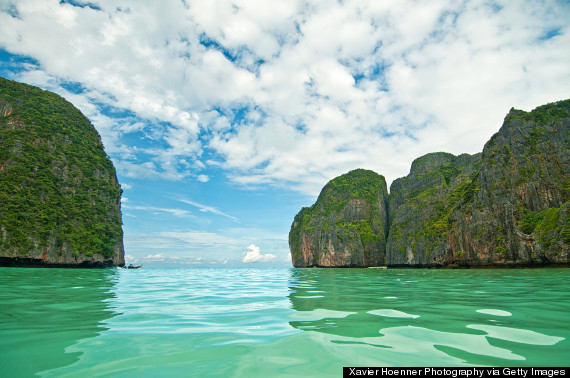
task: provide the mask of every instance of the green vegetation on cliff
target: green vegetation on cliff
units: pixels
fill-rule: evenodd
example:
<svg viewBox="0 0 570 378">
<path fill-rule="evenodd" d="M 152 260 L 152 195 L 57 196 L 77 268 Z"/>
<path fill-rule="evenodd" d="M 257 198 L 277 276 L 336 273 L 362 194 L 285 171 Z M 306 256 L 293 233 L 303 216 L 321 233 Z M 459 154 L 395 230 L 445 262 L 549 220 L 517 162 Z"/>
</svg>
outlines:
<svg viewBox="0 0 570 378">
<path fill-rule="evenodd" d="M 430 264 L 434 262 L 436 256 L 445 249 L 446 235 L 448 229 L 453 226 L 451 216 L 457 207 L 470 200 L 479 189 L 477 169 L 480 164 L 480 154 L 471 156 L 466 154 L 458 156 L 447 153 L 439 152 L 428 154 L 417 159 L 412 164 L 410 174 L 406 177 L 395 180 L 391 187 L 389 214 L 391 222 L 388 234 L 387 257 L 387 263 L 399 265 L 414 263 L 419 264 Z"/>
<path fill-rule="evenodd" d="M 122 233 L 120 207 L 121 188 L 118 184 L 114 167 L 105 153 L 98 133 L 86 118 L 71 104 L 56 94 L 34 87 L 0 78 L 0 167 L 0 256 L 15 257 L 40 258 L 47 262 L 72 263 L 82 255 L 88 257 L 102 256 L 104 260 L 115 259 L 122 260 Z"/>
<path fill-rule="evenodd" d="M 539 125 L 544 125 L 548 123 L 557 122 L 561 121 L 565 118 L 570 117 L 570 99 L 568 99 L 540 106 L 529 112 L 512 108 L 504 121 L 510 121 L 514 119 L 525 121 L 530 121 L 535 122 Z"/>
<path fill-rule="evenodd" d="M 385 178 L 370 170 L 357 169 L 338 177 L 328 182 L 323 189 L 318 197 L 317 201 L 322 206 L 316 206 L 314 210 L 325 216 L 333 212 L 340 212 L 350 199 L 361 199 L 370 203 L 374 202 L 378 200 L 378 194 L 385 190 L 386 186 Z"/>
<path fill-rule="evenodd" d="M 372 171 L 361 169 L 357 169 L 332 180 L 323 188 L 314 206 L 304 208 L 297 214 L 289 236 L 289 240 L 293 258 L 300 266 L 377 266 L 383 262 L 385 256 L 381 252 L 385 247 L 385 234 L 387 221 L 385 215 L 385 200 L 387 196 L 387 188 L 385 178 Z M 346 255 L 347 251 L 355 251 L 348 259 Z M 307 245 L 311 245 L 311 252 L 306 249 Z M 306 260 L 305 257 L 310 255 L 312 259 Z"/>
<path fill-rule="evenodd" d="M 371 222 L 361 225 L 343 213 L 335 219 L 334 225 L 321 221 L 331 212 L 337 215 L 344 205 L 343 199 L 350 198 L 355 187 L 362 193 L 373 193 L 377 188 L 358 176 L 346 187 L 340 184 L 347 182 L 343 175 L 327 184 L 313 207 L 304 209 L 298 214 L 311 221 L 304 230 L 291 228 L 290 239 L 303 238 L 304 242 L 300 250 L 297 244 L 290 244 L 292 254 L 303 255 L 304 262 L 312 259 L 311 253 L 322 254 L 322 245 L 309 236 L 313 230 L 326 228 L 331 235 L 337 235 L 340 242 L 335 245 L 335 250 L 345 250 L 345 262 L 351 259 L 350 253 L 355 247 L 350 230 L 358 231 L 361 240 L 370 237 L 385 240 L 386 248 L 377 254 L 387 256 L 381 264 L 396 266 L 470 266 L 501 265 L 538 265 L 570 262 L 570 227 L 568 219 L 570 192 L 570 99 L 538 107 L 530 112 L 511 109 L 501 128 L 486 144 L 481 154 L 457 156 L 444 152 L 430 153 L 413 161 L 409 175 L 395 180 L 386 199 L 388 206 L 382 207 L 375 217 L 387 220 L 386 233 L 380 236 L 372 226 L 372 233 L 367 227 Z M 305 266 L 293 257 L 293 266 Z M 318 218 L 311 215 L 320 211 L 322 216 Z M 332 266 L 315 263 L 316 266 Z"/>
</svg>

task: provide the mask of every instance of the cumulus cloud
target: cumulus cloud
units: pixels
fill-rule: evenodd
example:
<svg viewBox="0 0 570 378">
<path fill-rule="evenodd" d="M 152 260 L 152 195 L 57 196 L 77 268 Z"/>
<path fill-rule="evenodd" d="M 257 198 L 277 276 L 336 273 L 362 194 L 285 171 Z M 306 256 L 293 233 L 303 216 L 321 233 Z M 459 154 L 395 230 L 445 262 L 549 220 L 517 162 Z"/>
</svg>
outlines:
<svg viewBox="0 0 570 378">
<path fill-rule="evenodd" d="M 259 262 L 268 262 L 273 260 L 277 257 L 272 254 L 262 254 L 260 248 L 252 244 L 246 248 L 244 257 L 243 257 L 242 261 L 246 263 Z"/>
<path fill-rule="evenodd" d="M 191 176 L 204 183 L 209 176 L 202 171 L 210 166 L 225 168 L 229 179 L 244 186 L 278 185 L 315 195 L 326 180 L 356 167 L 375 169 L 390 181 L 407 173 L 412 160 L 429 151 L 478 152 L 497 129 L 511 106 L 528 110 L 538 105 L 565 98 L 570 84 L 570 41 L 570 4 L 553 0 L 535 1 L 438 0 L 422 3 L 409 0 L 394 2 L 379 1 L 307 2 L 292 0 L 265 2 L 246 0 L 200 0 L 162 3 L 130 2 L 127 7 L 105 0 L 78 6 L 53 0 L 6 0 L 0 4 L 0 47 L 13 54 L 30 57 L 16 78 L 61 93 L 87 114 L 101 134 L 107 151 L 124 177 L 178 180 Z"/>
<path fill-rule="evenodd" d="M 143 258 L 143 260 L 148 261 L 163 261 L 165 260 L 165 256 L 164 255 L 159 253 L 154 255 L 150 254 Z"/>
</svg>

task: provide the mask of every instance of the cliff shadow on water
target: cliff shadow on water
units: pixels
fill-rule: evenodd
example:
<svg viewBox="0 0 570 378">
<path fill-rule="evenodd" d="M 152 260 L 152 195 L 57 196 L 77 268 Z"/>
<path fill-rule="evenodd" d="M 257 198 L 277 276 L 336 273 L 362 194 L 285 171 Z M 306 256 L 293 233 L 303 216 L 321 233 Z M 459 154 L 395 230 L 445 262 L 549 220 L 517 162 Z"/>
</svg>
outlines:
<svg viewBox="0 0 570 378">
<path fill-rule="evenodd" d="M 107 269 L 103 270 L 0 268 L 0 325 L 0 376 L 12 377 L 23 376 L 33 376 L 40 372 L 70 365 L 80 359 L 81 353 L 71 351 L 70 347 L 83 340 L 95 337 L 105 330 L 104 321 L 114 316 L 108 300 L 113 299 L 119 271 L 115 269 Z"/>
<path fill-rule="evenodd" d="M 496 267 L 531 266 L 567 266 L 570 262 L 570 227 L 568 219 L 570 190 L 570 99 L 541 106 L 530 112 L 513 109 L 508 113 L 501 128 L 485 145 L 482 153 L 455 155 L 443 152 L 431 153 L 414 160 L 408 175 L 393 181 L 388 194 L 384 177 L 371 171 L 358 169 L 333 179 L 324 187 L 315 204 L 300 211 L 294 219 L 289 235 L 289 242 L 293 265 L 297 267 L 365 267 L 386 265 L 396 267 Z"/>
</svg>

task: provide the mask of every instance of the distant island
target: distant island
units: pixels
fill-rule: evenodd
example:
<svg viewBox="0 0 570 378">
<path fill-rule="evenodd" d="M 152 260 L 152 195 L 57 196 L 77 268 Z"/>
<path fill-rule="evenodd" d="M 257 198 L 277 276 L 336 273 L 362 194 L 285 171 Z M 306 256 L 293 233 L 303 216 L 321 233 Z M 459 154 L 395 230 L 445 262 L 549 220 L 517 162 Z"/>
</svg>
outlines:
<svg viewBox="0 0 570 378">
<path fill-rule="evenodd" d="M 415 160 L 408 175 L 393 182 L 388 193 L 384 177 L 372 171 L 358 169 L 331 180 L 322 190 L 315 204 L 301 210 L 295 217 L 288 237 L 293 266 L 298 267 L 498 267 L 564 265 L 569 264 L 570 228 L 568 220 L 570 189 L 570 99 L 538 107 L 531 112 L 513 109 L 508 113 L 501 128 L 485 145 L 482 153 L 456 155 L 440 152 L 427 154 Z"/>
<path fill-rule="evenodd" d="M 122 191 L 117 180 L 115 168 L 103 149 L 100 136 L 85 116 L 71 104 L 56 94 L 31 86 L 0 78 L 0 266 L 102 267 L 107 266 L 124 266 L 123 236 L 120 203 Z"/>
</svg>

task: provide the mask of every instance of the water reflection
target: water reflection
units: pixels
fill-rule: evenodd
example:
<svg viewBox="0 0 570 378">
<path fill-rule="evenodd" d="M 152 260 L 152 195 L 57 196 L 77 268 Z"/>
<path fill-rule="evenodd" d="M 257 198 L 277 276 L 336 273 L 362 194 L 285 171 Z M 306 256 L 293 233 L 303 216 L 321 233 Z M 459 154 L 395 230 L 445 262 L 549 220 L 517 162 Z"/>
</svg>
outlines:
<svg viewBox="0 0 570 378">
<path fill-rule="evenodd" d="M 107 301 L 112 297 L 117 271 L 110 270 L 0 268 L 0 348 L 0 376 L 18 377 L 23 376 L 33 376 L 35 373 L 74 363 L 79 357 L 79 353 L 67 353 L 66 349 L 80 340 L 92 337 L 102 332 L 101 322 L 114 315 L 109 309 Z"/>
<path fill-rule="evenodd" d="M 289 284 L 291 306 L 296 312 L 288 323 L 296 329 L 327 334 L 330 344 L 369 347 L 379 364 L 383 361 L 390 365 L 564 365 L 569 351 L 568 340 L 570 331 L 563 323 L 570 306 L 563 284 L 568 278 L 568 272 L 563 270 L 519 271 L 474 270 L 466 271 L 349 269 L 299 269 L 292 271 Z"/>
</svg>

